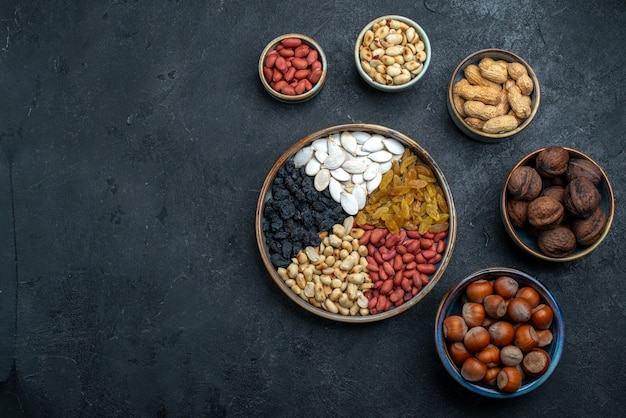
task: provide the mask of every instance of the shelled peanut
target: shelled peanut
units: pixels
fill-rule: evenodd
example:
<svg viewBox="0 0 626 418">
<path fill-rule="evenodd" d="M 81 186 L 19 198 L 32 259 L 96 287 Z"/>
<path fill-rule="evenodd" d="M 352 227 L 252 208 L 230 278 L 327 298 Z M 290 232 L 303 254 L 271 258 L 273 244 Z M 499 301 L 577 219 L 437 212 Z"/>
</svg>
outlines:
<svg viewBox="0 0 626 418">
<path fill-rule="evenodd" d="M 299 38 L 292 37 L 284 39 L 268 52 L 263 68 L 263 74 L 265 79 L 275 91 L 289 96 L 300 95 L 310 90 L 318 83 L 322 76 L 323 72 L 323 65 L 319 57 L 319 52 L 312 46 L 304 42 Z"/>
<path fill-rule="evenodd" d="M 476 64 L 470 64 L 463 70 L 464 76 L 454 84 L 452 94 L 454 107 L 465 123 L 470 127 L 487 133 L 496 134 L 512 131 L 532 114 L 532 101 L 530 96 L 535 86 L 524 65 L 518 62 L 510 62 L 484 57 Z"/>
<path fill-rule="evenodd" d="M 427 56 L 425 44 L 414 27 L 402 21 L 395 19 L 382 19 L 374 24 L 364 35 L 359 50 L 362 69 L 377 83 L 385 85 L 402 85 L 407 83 L 422 72 Z"/>
<path fill-rule="evenodd" d="M 386 229 L 367 225 L 360 227 L 354 226 L 354 219 L 351 215 L 341 224 L 335 224 L 330 232 L 321 232 L 322 242 L 318 248 L 310 246 L 299 252 L 288 267 L 278 267 L 278 274 L 291 291 L 313 306 L 335 314 L 350 316 L 363 316 L 381 313 L 400 306 L 415 296 L 431 281 L 447 247 L 446 240 L 449 231 L 421 234 L 417 231 L 402 231 L 393 233 Z"/>
<path fill-rule="evenodd" d="M 279 268 L 278 273 L 288 287 L 305 301 L 314 306 L 335 314 L 348 315 L 354 316 L 358 314 L 363 316 L 369 314 L 368 304 L 369 300 L 363 294 L 374 287 L 374 285 L 367 270 L 368 259 L 368 251 L 366 246 L 358 242 L 365 232 L 362 228 L 353 228 L 354 217 L 347 217 L 342 224 L 334 224 L 331 233 L 325 232 L 320 233 L 322 241 L 319 247 L 308 247 L 304 250 L 299 252 L 287 268 Z"/>
</svg>

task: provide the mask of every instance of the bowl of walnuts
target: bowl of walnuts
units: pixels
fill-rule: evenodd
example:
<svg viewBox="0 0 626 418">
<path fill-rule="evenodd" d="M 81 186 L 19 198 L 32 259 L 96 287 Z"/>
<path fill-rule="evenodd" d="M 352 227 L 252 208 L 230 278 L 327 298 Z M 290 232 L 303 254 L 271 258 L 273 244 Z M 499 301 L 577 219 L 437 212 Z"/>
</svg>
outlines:
<svg viewBox="0 0 626 418">
<path fill-rule="evenodd" d="M 540 104 L 540 87 L 538 79 L 533 69 L 523 58 L 512 52 L 495 48 L 490 48 L 477 51 L 464 58 L 453 71 L 448 87 L 447 107 L 451 118 L 457 127 L 465 134 L 475 140 L 488 143 L 498 143 L 519 133 L 529 125 L 536 115 Z"/>
<path fill-rule="evenodd" d="M 571 148 L 560 146 L 550 146 L 533 151 L 524 157 L 513 166 L 504 183 L 501 195 L 501 214 L 505 228 L 510 236 L 517 245 L 528 253 L 543 260 L 561 262 L 576 260 L 589 254 L 597 248 L 608 234 L 614 217 L 615 203 L 614 193 L 607 175 L 600 165 L 584 153 Z"/>
</svg>

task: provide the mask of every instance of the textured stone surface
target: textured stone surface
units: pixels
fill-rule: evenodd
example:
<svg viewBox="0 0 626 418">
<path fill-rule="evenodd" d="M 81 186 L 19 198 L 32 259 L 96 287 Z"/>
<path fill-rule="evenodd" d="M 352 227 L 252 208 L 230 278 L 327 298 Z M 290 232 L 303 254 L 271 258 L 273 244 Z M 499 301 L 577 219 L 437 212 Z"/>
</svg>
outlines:
<svg viewBox="0 0 626 418">
<path fill-rule="evenodd" d="M 624 158 L 626 6 L 622 1 L 484 2 L 449 1 L 347 2 L 318 1 L 314 8 L 295 7 L 292 2 L 180 1 L 4 1 L 0 5 L 0 215 L 0 235 L 1 303 L 0 416 L 372 416 L 539 415 L 548 412 L 563 416 L 616 415 L 626 389 L 623 365 L 626 306 L 623 186 L 626 182 Z M 283 295 L 267 274 L 257 250 L 253 226 L 256 202 L 263 180 L 275 160 L 296 140 L 326 126 L 353 121 L 369 122 L 391 127 L 419 141 L 441 165 L 453 190 L 459 217 L 458 237 L 452 261 L 438 286 L 416 307 L 388 321 L 360 326 L 332 323 L 305 312 Z M 540 390 L 505 403 L 479 399 L 461 389 L 445 372 L 435 352 L 433 326 L 438 304 L 452 282 L 479 268 L 497 265 L 513 266 L 534 274 L 553 291 L 565 314 L 567 342 L 561 364 Z M 507 236 L 500 217 L 498 201 L 506 172 L 526 153 L 547 145 L 565 145 L 589 154 L 604 167 L 614 185 L 618 205 L 613 228 L 603 244 L 588 258 L 567 264 L 547 264 L 524 255 Z M 444 103 L 451 69 L 468 53 L 487 47 L 501 47 L 519 53 L 535 68 L 543 92 L 537 119 L 517 138 L 494 146 L 468 140 L 451 122 Z M 385 13 L 399 13 L 417 20 L 429 34 L 433 50 L 431 67 L 417 88 L 393 95 L 375 91 L 358 78 L 353 61 L 353 43 L 363 24 Z M 315 99 L 299 105 L 280 104 L 263 91 L 257 75 L 257 60 L 267 41 L 286 32 L 301 32 L 318 40 L 330 60 L 327 84 Z"/>
</svg>

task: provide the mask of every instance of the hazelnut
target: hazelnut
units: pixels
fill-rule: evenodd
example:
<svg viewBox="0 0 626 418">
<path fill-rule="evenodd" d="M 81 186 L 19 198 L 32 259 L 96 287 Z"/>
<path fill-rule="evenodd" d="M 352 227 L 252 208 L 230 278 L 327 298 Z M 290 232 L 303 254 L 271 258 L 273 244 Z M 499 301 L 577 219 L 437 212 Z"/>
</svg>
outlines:
<svg viewBox="0 0 626 418">
<path fill-rule="evenodd" d="M 536 169 L 539 174 L 545 177 L 553 177 L 565 173 L 568 167 L 569 157 L 569 152 L 562 147 L 556 146 L 550 146 L 541 151 L 537 156 L 536 161 Z"/>
<path fill-rule="evenodd" d="M 566 257 L 569 254 L 576 248 L 576 238 L 573 232 L 569 228 L 562 226 L 556 226 L 556 227 L 549 229 L 540 232 L 538 239 L 538 246 L 541 252 L 548 256 L 558 258 Z"/>
<path fill-rule="evenodd" d="M 574 234 L 578 243 L 584 246 L 588 246 L 597 241 L 602 234 L 606 225 L 606 216 L 602 208 L 598 207 L 587 219 L 577 219 L 572 222 L 572 231 Z"/>
<path fill-rule="evenodd" d="M 565 207 L 574 217 L 584 218 L 588 217 L 600 206 L 601 196 L 595 185 L 588 179 L 584 177 L 578 177 L 569 182 L 565 190 L 564 202 Z"/>
<path fill-rule="evenodd" d="M 541 196 L 529 202 L 527 211 L 528 221 L 533 227 L 542 228 L 558 224 L 563 220 L 564 212 L 564 208 L 562 204 L 551 196 Z"/>
<path fill-rule="evenodd" d="M 529 201 L 539 196 L 542 189 L 542 179 L 538 172 L 533 167 L 527 166 L 519 166 L 514 169 L 511 174 L 507 186 L 507 190 L 515 200 L 517 199 Z"/>
<path fill-rule="evenodd" d="M 516 228 L 520 228 L 524 227 L 527 221 L 527 209 L 529 202 L 527 201 L 516 199 L 508 199 L 506 204 L 507 210 L 508 215 L 511 222 Z"/>
<path fill-rule="evenodd" d="M 602 174 L 598 167 L 591 162 L 587 160 L 578 158 L 572 158 L 569 160 L 568 167 L 566 173 L 567 182 L 571 182 L 573 179 L 581 177 L 585 178 L 591 181 L 593 184 L 598 185 L 602 178 Z"/>
</svg>

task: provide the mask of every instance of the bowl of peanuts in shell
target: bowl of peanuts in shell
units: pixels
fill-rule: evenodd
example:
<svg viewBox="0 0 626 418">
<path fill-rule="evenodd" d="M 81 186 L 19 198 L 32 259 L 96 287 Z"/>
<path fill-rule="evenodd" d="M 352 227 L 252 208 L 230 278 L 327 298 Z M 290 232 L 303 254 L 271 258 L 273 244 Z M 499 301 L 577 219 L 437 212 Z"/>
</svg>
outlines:
<svg viewBox="0 0 626 418">
<path fill-rule="evenodd" d="M 375 89 L 386 92 L 398 92 L 403 91 L 417 84 L 425 74 L 431 61 L 431 48 L 428 36 L 423 28 L 413 20 L 399 15 L 388 15 L 376 18 L 363 27 L 356 40 L 354 51 L 354 57 L 357 71 L 366 83 Z"/>
<path fill-rule="evenodd" d="M 266 91 L 274 98 L 285 103 L 300 103 L 311 99 L 319 93 L 326 81 L 328 63 L 326 56 L 321 46 L 313 39 L 305 35 L 296 33 L 288 33 L 279 36 L 269 42 L 260 55 L 258 66 L 259 77 Z"/>
<path fill-rule="evenodd" d="M 540 86 L 534 70 L 524 59 L 512 52 L 495 48 L 478 50 L 464 58 L 454 69 L 448 87 L 447 107 L 451 118 L 457 127 L 465 134 L 475 140 L 488 143 L 497 143 L 518 134 L 530 124 L 536 115 L 540 104 Z"/>
<path fill-rule="evenodd" d="M 303 309 L 320 317 L 339 322 L 354 323 L 368 323 L 392 318 L 414 307 L 428 295 L 441 279 L 450 261 L 455 246 L 458 223 L 452 192 L 442 171 L 435 160 L 417 141 L 391 128 L 367 123 L 346 123 L 323 128 L 300 139 L 287 149 L 273 165 L 262 186 L 257 203 L 255 228 L 258 248 L 267 271 L 281 292 Z"/>
<path fill-rule="evenodd" d="M 454 283 L 442 298 L 437 313 L 435 323 L 435 343 L 438 355 L 446 371 L 456 382 L 469 391 L 488 398 L 507 399 L 527 394 L 544 384 L 555 370 L 562 356 L 565 343 L 565 334 L 563 314 L 555 297 L 538 278 L 518 269 L 498 266 L 484 268 L 473 272 Z"/>
</svg>

